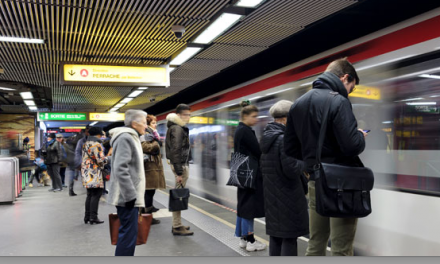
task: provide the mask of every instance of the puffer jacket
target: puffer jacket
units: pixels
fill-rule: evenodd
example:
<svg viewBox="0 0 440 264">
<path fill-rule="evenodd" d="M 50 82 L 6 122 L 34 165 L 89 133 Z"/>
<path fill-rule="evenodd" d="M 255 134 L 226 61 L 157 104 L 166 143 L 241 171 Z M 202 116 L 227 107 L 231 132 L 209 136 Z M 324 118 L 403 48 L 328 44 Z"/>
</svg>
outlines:
<svg viewBox="0 0 440 264">
<path fill-rule="evenodd" d="M 89 136 L 82 149 L 82 158 L 81 173 L 83 181 L 83 186 L 87 188 L 104 188 L 104 184 L 102 175 L 102 171 L 107 160 L 104 154 L 103 148 L 100 142 L 97 138 L 93 136 Z"/>
<path fill-rule="evenodd" d="M 62 152 L 60 143 L 53 139 L 53 140 L 47 143 L 46 146 L 46 156 L 45 163 L 49 165 L 52 164 L 57 164 L 61 162 L 62 160 Z"/>
<path fill-rule="evenodd" d="M 168 127 L 166 139 L 166 157 L 174 167 L 177 175 L 183 175 L 183 166 L 188 165 L 189 163 L 191 149 L 189 139 L 189 130 L 184 123 L 177 114 L 172 113 L 167 116 L 167 127 Z"/>
<path fill-rule="evenodd" d="M 352 106 L 348 98 L 348 93 L 341 81 L 337 76 L 329 72 L 324 72 L 313 84 L 313 89 L 308 92 L 296 100 L 289 112 L 284 141 L 285 150 L 287 155 L 306 162 L 307 171 L 313 173 L 313 167 L 316 163 L 316 152 L 322 119 L 324 105 L 331 92 L 339 93 L 331 99 L 330 110 L 328 117 L 328 123 L 322 153 L 322 162 L 331 163 L 355 167 L 364 167 L 358 156 L 365 149 L 365 140 L 362 132 L 358 131 L 357 122 L 352 111 Z"/>
<path fill-rule="evenodd" d="M 262 152 L 261 163 L 263 178 L 266 224 L 266 233 L 270 236 L 285 238 L 296 238 L 308 234 L 309 232 L 308 208 L 305 193 L 302 174 L 304 167 L 304 163 L 286 155 L 284 151 L 284 137 L 285 125 L 273 122 L 268 124 L 265 129 L 260 142 Z"/>
</svg>

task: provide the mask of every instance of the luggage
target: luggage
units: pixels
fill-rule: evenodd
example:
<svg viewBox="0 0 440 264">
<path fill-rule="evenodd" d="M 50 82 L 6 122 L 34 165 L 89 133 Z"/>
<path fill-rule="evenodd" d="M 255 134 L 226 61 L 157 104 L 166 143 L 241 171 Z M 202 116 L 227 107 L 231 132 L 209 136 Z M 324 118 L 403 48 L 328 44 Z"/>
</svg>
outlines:
<svg viewBox="0 0 440 264">
<path fill-rule="evenodd" d="M 10 157 L 8 158 L 0 158 L 0 166 L 2 170 L 0 174 L 0 203 L 14 203 L 16 196 L 16 178 L 18 174 L 17 169 L 18 168 L 15 159 Z"/>
<path fill-rule="evenodd" d="M 184 189 L 181 185 L 182 188 L 171 189 L 169 192 L 169 203 L 168 207 L 170 212 L 187 210 L 188 208 L 188 200 L 190 196 L 190 194 L 189 189 L 185 188 Z"/>
<path fill-rule="evenodd" d="M 140 245 L 148 243 L 147 242 L 152 221 L 152 215 L 150 214 L 140 214 L 138 218 L 138 233 L 137 238 L 136 245 Z M 119 233 L 120 221 L 117 214 L 113 213 L 114 214 L 109 214 L 110 236 L 112 245 L 117 245 L 117 242 Z"/>
</svg>

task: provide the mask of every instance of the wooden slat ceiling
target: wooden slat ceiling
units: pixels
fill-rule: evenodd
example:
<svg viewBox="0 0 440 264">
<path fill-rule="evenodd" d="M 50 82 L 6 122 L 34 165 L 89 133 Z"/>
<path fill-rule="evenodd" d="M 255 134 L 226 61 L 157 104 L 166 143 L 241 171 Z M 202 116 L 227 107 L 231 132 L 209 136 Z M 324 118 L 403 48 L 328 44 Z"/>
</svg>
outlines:
<svg viewBox="0 0 440 264">
<path fill-rule="evenodd" d="M 46 39 L 46 44 L 32 44 L 0 42 L 0 65 L 6 73 L 0 76 L 0 80 L 23 83 L 32 86 L 47 87 L 51 89 L 51 98 L 45 98 L 46 102 L 52 102 L 50 111 L 105 111 L 131 92 L 134 87 L 119 87 L 61 86 L 59 82 L 59 63 L 65 61 L 103 63 L 163 64 L 206 26 L 224 7 L 235 2 L 230 0 L 159 0 L 151 1 L 129 0 L 0 0 L 0 36 L 7 36 Z M 213 75 L 238 62 L 254 55 L 304 28 L 310 24 L 357 2 L 353 0 L 268 0 L 237 25 L 215 40 L 213 44 L 171 73 L 171 86 L 165 89 L 153 88 L 129 103 L 122 111 L 132 108 L 143 109 Z M 170 30 L 172 25 L 184 25 L 187 31 L 181 39 L 177 39 Z M 5 112 L 13 112 L 21 108 L 2 105 L 1 110 Z M 44 94 L 37 94 L 42 90 L 32 89 L 34 96 L 44 98 Z M 38 102 L 39 108 L 47 107 Z M 150 102 L 150 98 L 155 98 L 156 102 Z"/>
</svg>

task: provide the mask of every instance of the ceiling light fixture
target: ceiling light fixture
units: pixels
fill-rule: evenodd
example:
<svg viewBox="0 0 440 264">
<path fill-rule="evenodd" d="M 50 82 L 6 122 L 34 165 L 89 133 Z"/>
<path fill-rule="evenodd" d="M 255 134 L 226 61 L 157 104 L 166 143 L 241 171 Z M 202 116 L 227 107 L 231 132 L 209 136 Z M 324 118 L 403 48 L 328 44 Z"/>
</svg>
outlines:
<svg viewBox="0 0 440 264">
<path fill-rule="evenodd" d="M 138 90 L 133 92 L 129 95 L 128 96 L 128 97 L 133 98 L 134 98 L 141 94 L 142 93 L 144 92 L 142 90 Z"/>
<path fill-rule="evenodd" d="M 177 69 L 177 67 L 169 67 L 169 73 L 170 73 Z"/>
<path fill-rule="evenodd" d="M 15 89 L 3 87 L 0 87 L 0 90 L 15 91 Z"/>
<path fill-rule="evenodd" d="M 261 4 L 264 0 L 240 0 L 236 5 L 236 6 L 245 7 L 254 8 Z"/>
<path fill-rule="evenodd" d="M 220 35 L 231 27 L 239 20 L 242 18 L 242 15 L 232 14 L 228 13 L 224 13 L 218 18 L 201 33 L 194 41 L 194 43 L 203 44 L 208 44 L 218 37 Z"/>
<path fill-rule="evenodd" d="M 21 92 L 20 94 L 23 99 L 33 99 L 33 96 L 31 92 Z"/>
<path fill-rule="evenodd" d="M 127 103 L 133 100 L 135 98 L 127 98 L 123 99 L 120 103 Z"/>
<path fill-rule="evenodd" d="M 97 124 L 99 122 L 94 122 L 89 125 L 89 126 L 93 126 Z"/>
<path fill-rule="evenodd" d="M 440 76 L 438 75 L 424 74 L 420 75 L 419 76 L 419 77 L 428 78 L 436 79 L 440 79 Z"/>
<path fill-rule="evenodd" d="M 0 41 L 5 42 L 12 42 L 27 43 L 40 44 L 44 44 L 45 42 L 45 40 L 41 39 L 36 39 L 24 38 L 10 37 L 0 36 Z"/>
<path fill-rule="evenodd" d="M 32 100 L 24 100 L 24 103 L 29 106 L 35 106 L 35 102 Z"/>
<path fill-rule="evenodd" d="M 138 90 L 147 90 L 149 88 L 147 87 L 139 87 Z"/>
<path fill-rule="evenodd" d="M 188 60 L 201 50 L 203 49 L 200 47 L 186 47 L 184 50 L 171 61 L 170 64 L 175 65 L 180 65 L 187 61 Z"/>
<path fill-rule="evenodd" d="M 121 103 L 114 106 L 116 108 L 120 108 L 126 105 L 125 104 Z"/>
<path fill-rule="evenodd" d="M 31 110 L 35 111 L 39 109 L 35 106 L 29 106 L 28 108 Z"/>
<path fill-rule="evenodd" d="M 436 105 L 436 102 L 413 102 L 411 103 L 406 103 L 407 105 L 416 106 L 431 105 Z"/>
</svg>

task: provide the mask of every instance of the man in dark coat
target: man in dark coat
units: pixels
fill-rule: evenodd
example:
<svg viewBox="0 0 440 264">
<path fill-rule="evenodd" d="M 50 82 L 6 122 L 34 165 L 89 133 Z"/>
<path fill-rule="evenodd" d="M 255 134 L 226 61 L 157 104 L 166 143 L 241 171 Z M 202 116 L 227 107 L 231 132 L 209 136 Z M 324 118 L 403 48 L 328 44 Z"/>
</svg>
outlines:
<svg viewBox="0 0 440 264">
<path fill-rule="evenodd" d="M 356 71 L 350 62 L 345 59 L 340 59 L 331 63 L 323 74 L 319 76 L 313 84 L 313 89 L 298 99 L 292 107 L 289 113 L 284 140 L 286 154 L 297 159 L 303 160 L 306 164 L 306 171 L 310 173 L 309 190 L 310 224 L 310 239 L 306 255 L 325 255 L 329 236 L 332 243 L 332 255 L 353 255 L 353 245 L 357 223 L 357 218 L 328 218 L 317 214 L 315 207 L 315 185 L 313 167 L 316 163 L 316 153 L 324 105 L 331 92 L 339 93 L 331 99 L 330 110 L 328 114 L 328 124 L 322 151 L 322 162 L 338 164 L 355 167 L 362 167 L 363 165 L 358 156 L 364 150 L 366 133 L 357 127 L 357 122 L 352 111 L 352 107 L 347 95 L 352 92 L 359 81 Z"/>
<path fill-rule="evenodd" d="M 63 187 L 62 186 L 61 178 L 60 173 L 60 164 L 62 161 L 62 152 L 60 143 L 55 139 L 55 134 L 51 133 L 47 138 L 48 141 L 45 146 L 46 151 L 47 155 L 45 161 L 47 168 L 48 173 L 51 178 L 52 182 L 52 188 L 48 191 L 55 191 L 53 192 L 61 191 Z"/>
<path fill-rule="evenodd" d="M 170 164 L 176 180 L 176 188 L 184 188 L 189 177 L 189 166 L 190 152 L 191 150 L 189 140 L 189 130 L 186 126 L 190 119 L 191 114 L 190 107 L 184 104 L 179 104 L 176 109 L 176 113 L 169 114 L 167 117 L 167 125 L 168 129 L 166 139 L 166 156 Z M 173 211 L 173 222 L 172 231 L 173 235 L 177 235 L 184 236 L 193 235 L 193 231 L 189 231 L 190 227 L 182 225 L 181 218 L 181 211 Z"/>
<path fill-rule="evenodd" d="M 285 126 L 289 110 L 293 103 L 286 100 L 281 100 L 270 108 L 270 114 L 275 120 L 266 126 L 260 144 L 262 151 L 261 163 L 263 175 L 264 197 L 265 203 L 266 225 L 266 232 L 270 237 L 270 242 L 269 246 L 270 256 L 297 256 L 297 237 L 309 234 L 308 211 L 306 196 L 306 179 L 303 173 L 304 166 L 303 162 L 286 155 L 284 151 L 284 138 Z"/>
</svg>

